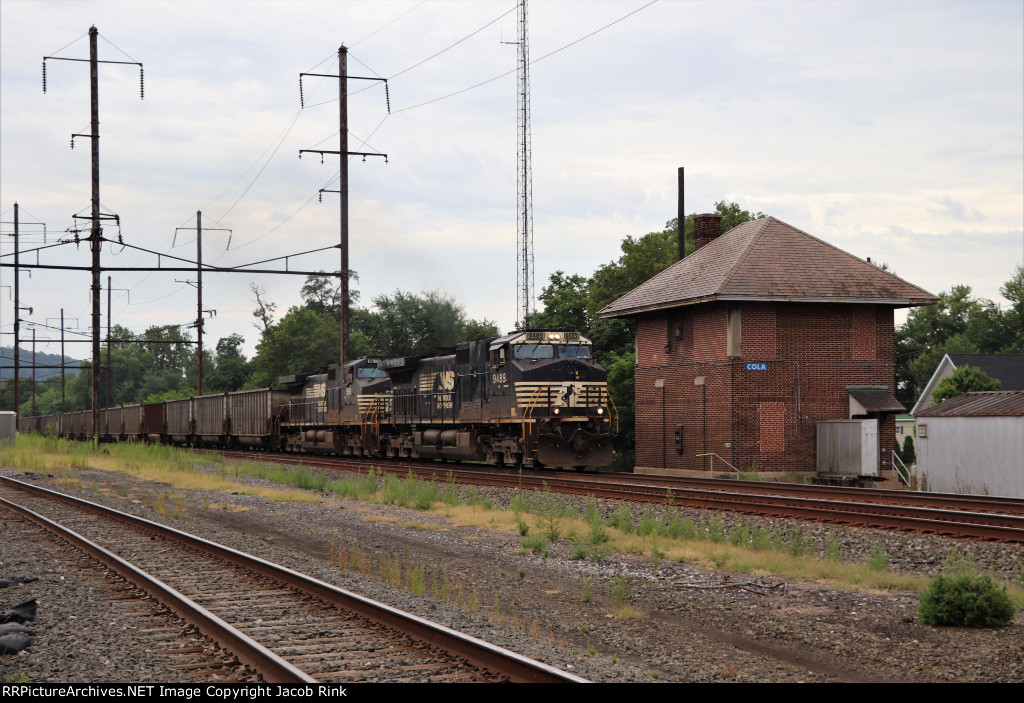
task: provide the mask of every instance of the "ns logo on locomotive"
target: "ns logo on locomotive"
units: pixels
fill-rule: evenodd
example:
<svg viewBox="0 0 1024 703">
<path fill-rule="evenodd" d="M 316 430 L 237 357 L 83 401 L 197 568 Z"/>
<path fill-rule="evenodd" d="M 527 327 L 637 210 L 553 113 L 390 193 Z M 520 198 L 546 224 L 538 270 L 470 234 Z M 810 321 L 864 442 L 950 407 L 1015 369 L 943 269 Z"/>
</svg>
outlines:
<svg viewBox="0 0 1024 703">
<path fill-rule="evenodd" d="M 99 438 L 106 441 L 143 440 L 199 446 L 246 447 L 277 451 L 329 453 L 386 458 L 419 458 L 485 462 L 497 465 L 566 467 L 599 466 L 611 464 L 614 404 L 609 393 L 606 371 L 592 359 L 592 343 L 577 332 L 557 330 L 523 330 L 498 338 L 467 342 L 437 354 L 382 358 L 363 358 L 319 372 L 280 377 L 278 387 L 199 396 L 156 403 L 106 408 L 99 411 Z M 18 419 L 19 432 L 54 432 L 74 440 L 92 437 L 92 410 Z"/>
</svg>

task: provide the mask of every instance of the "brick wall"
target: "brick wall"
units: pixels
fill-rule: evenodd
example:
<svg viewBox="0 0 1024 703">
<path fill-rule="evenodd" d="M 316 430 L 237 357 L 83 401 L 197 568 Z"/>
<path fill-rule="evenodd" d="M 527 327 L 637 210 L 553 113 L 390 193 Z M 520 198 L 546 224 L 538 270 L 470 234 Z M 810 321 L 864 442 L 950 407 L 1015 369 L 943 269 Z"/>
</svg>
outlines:
<svg viewBox="0 0 1024 703">
<path fill-rule="evenodd" d="M 741 470 L 788 470 L 813 471 L 815 467 L 815 422 L 849 417 L 848 385 L 883 385 L 895 393 L 893 309 L 881 306 L 751 302 L 742 304 L 742 356 L 727 356 L 727 304 L 718 302 L 645 315 L 637 321 L 636 413 L 637 465 L 693 470 L 724 467 L 720 460 L 701 455 L 711 452 Z M 881 446 L 888 451 L 895 442 L 895 419 L 889 414 L 880 425 Z M 682 442 L 674 440 L 679 427 Z M 702 376 L 704 385 L 694 384 Z"/>
</svg>

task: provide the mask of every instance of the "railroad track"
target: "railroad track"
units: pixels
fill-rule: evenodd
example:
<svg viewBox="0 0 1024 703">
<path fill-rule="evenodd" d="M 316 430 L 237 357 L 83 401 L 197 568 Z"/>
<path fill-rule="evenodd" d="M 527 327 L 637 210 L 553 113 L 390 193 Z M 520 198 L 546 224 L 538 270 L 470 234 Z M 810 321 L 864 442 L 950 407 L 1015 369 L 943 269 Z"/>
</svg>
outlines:
<svg viewBox="0 0 1024 703">
<path fill-rule="evenodd" d="M 1007 498 L 789 484 L 622 474 L 577 474 L 565 472 L 485 468 L 474 465 L 414 462 L 393 462 L 356 458 L 240 452 L 222 452 L 225 457 L 364 472 L 372 468 L 402 475 L 410 472 L 417 477 L 445 479 L 449 472 L 460 483 L 525 489 L 550 490 L 602 498 L 720 510 L 772 517 L 781 517 L 885 529 L 898 529 L 977 539 L 1024 543 L 1024 501 Z"/>
<path fill-rule="evenodd" d="M 55 531 L 151 595 L 262 675 L 267 682 L 346 683 L 390 681 L 447 682 L 528 681 L 535 682 L 584 682 L 580 678 L 455 631 L 265 561 L 191 535 L 99 505 L 3 477 L 0 483 L 0 505 Z"/>
</svg>

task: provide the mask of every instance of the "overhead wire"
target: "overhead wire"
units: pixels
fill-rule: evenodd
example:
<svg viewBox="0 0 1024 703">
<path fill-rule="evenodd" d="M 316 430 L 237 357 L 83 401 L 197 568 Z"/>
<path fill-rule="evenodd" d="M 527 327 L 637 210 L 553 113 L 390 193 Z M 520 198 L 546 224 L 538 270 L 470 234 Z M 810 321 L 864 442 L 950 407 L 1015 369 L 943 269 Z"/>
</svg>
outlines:
<svg viewBox="0 0 1024 703">
<path fill-rule="evenodd" d="M 292 130 L 303 110 L 301 108 L 291 119 L 280 135 L 262 153 L 253 164 L 259 163 L 268 149 L 274 149 L 239 196 L 217 220 L 226 218 L 245 197 L 262 175 Z M 515 6 L 464 37 L 426 58 L 392 75 L 389 80 L 405 74 L 438 57 L 496 23 L 515 10 Z M 651 1 L 619 18 L 551 52 L 531 61 L 532 65 L 563 51 L 621 22 L 654 4 L 657 0 Z M 405 112 L 453 97 L 490 83 L 515 73 L 519 69 L 514 69 L 450 94 L 414 105 L 392 111 Z M 312 195 L 287 217 L 263 234 L 235 247 L 240 249 L 259 241 L 274 232 L 294 217 L 314 200 Z M 425 3 L 421 2 L 352 45 L 356 45 L 369 38 L 406 16 Z M 203 207 L 208 207 L 220 199 L 252 169 L 252 164 L 222 193 Z M 365 140 L 355 136 L 358 141 L 372 149 L 368 142 L 388 118 L 386 114 Z M 378 73 L 353 54 L 353 59 L 379 77 Z M 108 43 L 126 56 L 130 56 L 104 37 Z M 148 302 L 156 302 L 178 292 L 180 288 L 172 293 Z M 353 95 L 376 86 L 369 86 L 349 94 Z M 307 106 L 313 107 L 337 100 L 335 99 Z M 313 67 L 321 65 L 332 57 L 328 56 Z M 148 274 L 134 286 L 139 286 L 148 278 Z M 340 170 L 329 183 L 333 183 L 340 176 Z"/>
<path fill-rule="evenodd" d="M 386 80 L 390 81 L 420 66 L 441 55 L 499 21 L 509 14 L 517 9 L 517 5 L 455 42 L 426 58 L 388 77 Z M 305 106 L 308 108 L 324 105 L 332 102 L 336 102 L 339 98 L 332 98 L 328 100 Z M 376 85 L 372 85 L 349 92 L 349 97 L 378 86 Z M 383 77 L 363 62 L 349 52 L 350 57 L 351 56 L 362 65 L 372 72 L 378 77 Z"/>
<path fill-rule="evenodd" d="M 355 46 L 385 29 L 412 12 L 424 4 L 425 4 L 426 0 L 421 0 L 421 2 L 384 25 L 352 44 L 352 46 Z"/>
<path fill-rule="evenodd" d="M 435 58 L 467 40 L 500 20 L 517 9 L 518 4 L 493 20 L 468 35 L 421 61 L 390 76 L 388 80 L 392 80 L 410 71 Z"/>
<path fill-rule="evenodd" d="M 530 61 L 531 67 L 541 61 L 569 48 L 619 23 L 658 2 L 658 0 L 651 1 L 608 24 L 563 46 L 536 59 Z M 516 68 L 458 91 L 408 107 L 392 110 L 393 113 L 403 112 L 415 109 L 451 98 L 500 79 L 517 72 L 519 68 Z"/>
</svg>

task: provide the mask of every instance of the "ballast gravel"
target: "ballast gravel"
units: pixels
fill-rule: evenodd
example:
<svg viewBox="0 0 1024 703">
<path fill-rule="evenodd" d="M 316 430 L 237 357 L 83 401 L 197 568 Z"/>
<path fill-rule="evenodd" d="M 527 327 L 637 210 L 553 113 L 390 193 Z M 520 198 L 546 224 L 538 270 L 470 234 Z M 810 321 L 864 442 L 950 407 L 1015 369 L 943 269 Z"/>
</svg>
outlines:
<svg viewBox="0 0 1024 703">
<path fill-rule="evenodd" d="M 661 560 L 656 572 L 649 554 L 608 554 L 595 564 L 565 539 L 548 545 L 549 555 L 520 553 L 521 536 L 493 529 L 453 527 L 442 515 L 321 496 L 314 502 L 275 502 L 256 496 L 184 490 L 97 470 L 76 470 L 72 481 L 0 468 L 1 473 L 83 497 L 251 553 L 598 682 L 1024 682 L 1024 611 L 1006 628 L 991 630 L 924 626 L 916 621 L 918 598 L 913 592 L 841 590 L 815 581 L 729 573 Z M 40 580 L 0 590 L 0 611 L 35 596 L 40 607 L 33 644 L 15 655 L 0 656 L 0 676 L 6 682 L 189 682 L 196 675 L 149 650 L 136 617 L 119 612 L 97 574 L 86 572 L 11 521 L 0 517 L 4 537 L 0 557 L 0 577 L 35 576 Z M 811 534 L 820 552 L 827 539 L 850 561 L 864 561 L 882 544 L 890 570 L 931 575 L 940 572 L 954 546 L 1006 579 L 1020 578 L 1024 565 L 1024 547 L 922 535 L 743 517 L 745 522 Z M 498 507 L 508 505 L 513 493 L 504 489 L 474 489 Z M 695 522 L 710 513 L 679 509 Z M 736 517 L 720 512 L 727 530 Z M 616 506 L 601 503 L 602 513 L 609 515 Z"/>
</svg>

